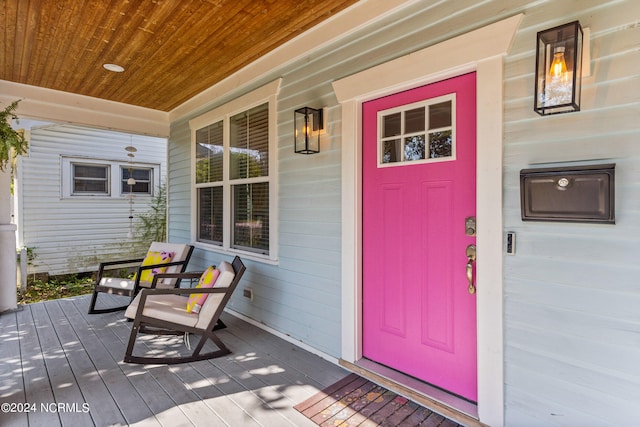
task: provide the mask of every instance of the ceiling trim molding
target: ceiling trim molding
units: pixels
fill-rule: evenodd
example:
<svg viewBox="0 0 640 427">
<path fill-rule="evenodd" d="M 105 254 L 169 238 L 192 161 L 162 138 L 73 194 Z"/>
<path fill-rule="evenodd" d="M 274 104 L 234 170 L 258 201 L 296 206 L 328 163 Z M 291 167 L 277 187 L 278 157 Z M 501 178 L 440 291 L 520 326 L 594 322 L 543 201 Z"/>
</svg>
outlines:
<svg viewBox="0 0 640 427">
<path fill-rule="evenodd" d="M 35 119 L 58 123 L 68 123 L 118 131 L 168 138 L 170 128 L 169 113 L 165 112 L 102 99 L 45 88 L 0 80 L 0 103 L 8 104 L 16 100 L 21 100 L 17 110 L 18 117 Z"/>
</svg>

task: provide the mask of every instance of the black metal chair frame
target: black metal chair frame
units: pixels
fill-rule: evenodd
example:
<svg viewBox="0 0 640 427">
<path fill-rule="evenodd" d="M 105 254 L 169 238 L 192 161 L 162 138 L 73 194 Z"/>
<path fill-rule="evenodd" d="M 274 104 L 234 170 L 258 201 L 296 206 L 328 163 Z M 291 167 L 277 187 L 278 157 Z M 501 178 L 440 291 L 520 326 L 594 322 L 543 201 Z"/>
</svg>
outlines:
<svg viewBox="0 0 640 427">
<path fill-rule="evenodd" d="M 148 364 L 174 364 L 191 362 L 219 357 L 231 353 L 214 331 L 225 327 L 219 318 L 240 280 L 246 268 L 240 258 L 236 256 L 232 263 L 235 275 L 230 285 L 225 288 L 196 288 L 162 289 L 153 287 L 156 281 L 163 278 L 173 278 L 190 279 L 199 277 L 201 273 L 176 273 L 156 274 L 152 288 L 142 289 L 135 317 L 133 321 L 132 328 L 125 354 L 124 361 L 129 363 Z M 152 295 L 171 294 L 180 295 L 201 294 L 223 293 L 223 297 L 206 328 L 202 329 L 175 323 L 143 315 L 144 306 L 148 297 Z M 159 335 L 192 333 L 200 338 L 191 355 L 170 357 L 134 356 L 133 351 L 138 333 L 150 333 Z M 212 341 L 218 349 L 210 352 L 200 353 L 208 340 Z"/>
<path fill-rule="evenodd" d="M 162 268 L 174 266 L 181 266 L 180 273 L 183 273 L 187 266 L 194 249 L 194 245 L 188 245 L 188 252 L 184 260 L 180 261 L 174 261 L 167 263 L 142 266 L 143 258 L 102 262 L 99 266 L 93 292 L 89 306 L 88 314 L 92 314 L 109 313 L 126 309 L 128 305 L 113 307 L 102 309 L 96 309 L 95 307 L 99 293 L 105 293 L 124 296 L 129 296 L 132 301 L 138 292 L 145 287 L 140 286 L 140 280 L 143 271 L 158 268 Z M 136 267 L 137 266 L 134 285 L 133 289 L 120 289 L 112 287 L 99 285 L 104 276 L 104 272 L 118 268 Z M 181 278 L 178 278 L 173 287 L 179 287 Z M 152 286 L 155 287 L 155 278 L 155 274 Z M 179 274 L 177 273 L 168 273 L 171 274 Z"/>
</svg>

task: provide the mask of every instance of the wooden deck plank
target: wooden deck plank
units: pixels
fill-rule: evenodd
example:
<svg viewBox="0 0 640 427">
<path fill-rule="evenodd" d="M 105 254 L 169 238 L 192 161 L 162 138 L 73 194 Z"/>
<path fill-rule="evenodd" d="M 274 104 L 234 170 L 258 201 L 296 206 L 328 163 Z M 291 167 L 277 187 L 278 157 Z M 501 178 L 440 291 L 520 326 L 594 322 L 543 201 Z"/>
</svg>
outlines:
<svg viewBox="0 0 640 427">
<path fill-rule="evenodd" d="M 200 425 L 204 426 L 211 425 L 223 425 L 222 420 L 205 404 L 199 398 L 199 397 L 182 382 L 179 377 L 174 374 L 174 371 L 182 369 L 181 366 L 154 365 L 146 367 L 148 371 L 158 383 L 171 397 L 175 403 L 182 411 L 185 417 L 191 421 L 195 425 Z"/>
<path fill-rule="evenodd" d="M 230 358 L 245 370 L 258 378 L 267 386 L 278 387 L 280 393 L 294 405 L 316 394 L 318 389 L 322 388 L 322 384 L 318 383 L 310 377 L 269 354 L 257 353 L 254 346 L 251 342 L 250 336 L 241 337 L 228 331 L 220 331 L 219 335 L 228 346 L 234 350 Z"/>
<path fill-rule="evenodd" d="M 21 359 L 21 349 L 22 335 L 19 328 L 18 314 L 25 316 L 21 313 L 6 313 L 0 316 L 0 339 L 3 343 L 0 346 L 0 402 L 14 404 L 23 403 L 27 402 L 23 381 L 24 372 Z M 28 421 L 28 413 L 23 411 L 10 412 L 0 411 L 0 425 L 5 426 L 20 426 L 25 425 Z"/>
<path fill-rule="evenodd" d="M 242 424 L 235 424 L 230 423 L 229 425 L 252 425 L 251 416 L 235 402 L 233 406 L 213 404 L 210 397 L 205 404 L 211 409 L 212 413 L 216 413 L 216 409 L 233 419 L 238 419 L 242 420 Z M 224 381 L 226 385 L 224 392 L 236 395 L 241 395 L 248 390 L 233 381 L 229 381 L 229 376 L 223 373 Z M 163 388 L 168 386 L 167 382 L 172 380 L 165 375 L 156 370 L 163 367 L 156 364 L 146 368 L 153 375 L 155 379 Z M 119 322 L 118 327 L 113 330 L 119 338 L 124 344 L 129 339 L 130 327 L 130 323 L 124 322 Z M 142 347 L 140 351 L 147 351 L 154 347 L 150 342 L 159 340 L 152 336 L 146 336 L 139 340 L 136 345 Z M 181 337 L 160 337 L 159 339 L 169 342 L 175 342 L 177 347 L 184 347 Z M 203 361 L 189 364 L 193 366 L 206 366 L 210 361 Z M 216 425 L 211 417 L 207 417 L 205 425 Z M 174 370 L 174 371 L 179 378 L 181 370 Z M 176 402 L 182 410 L 183 406 L 180 402 Z M 176 395 L 172 393 L 172 399 L 176 400 Z M 194 420 L 196 426 L 200 421 Z M 257 422 L 254 425 L 264 425 Z M 180 397 L 184 398 L 183 393 Z M 124 356 L 124 347 L 122 353 Z M 176 365 L 179 366 L 187 366 L 185 365 Z M 194 414 L 189 413 L 193 417 Z"/>
<path fill-rule="evenodd" d="M 106 350 L 114 360 L 118 361 L 118 366 L 141 398 L 152 413 L 152 417 L 141 419 L 145 426 L 162 425 L 171 426 L 172 420 L 177 416 L 184 417 L 181 413 L 180 409 L 174 410 L 175 403 L 165 390 L 158 384 L 149 372 L 138 365 L 129 364 L 122 362 L 125 350 L 125 344 L 120 338 L 118 332 L 121 329 L 129 330 L 126 322 L 123 317 L 123 312 L 94 315 L 87 314 L 88 300 L 77 299 L 73 301 L 78 311 L 88 323 L 98 339 L 102 342 Z"/>
<path fill-rule="evenodd" d="M 67 404 L 77 404 L 81 405 L 85 402 L 72 370 L 57 335 L 51 319 L 45 307 L 45 303 L 37 303 L 30 306 L 46 367 L 56 403 Z M 79 411 L 56 411 L 63 426 L 84 425 L 91 425 L 93 421 L 90 413 Z M 51 402 L 39 402 L 43 403 L 53 403 Z"/>
<path fill-rule="evenodd" d="M 246 332 L 252 335 L 252 343 L 257 346 L 264 349 L 267 353 L 303 373 L 309 376 L 315 381 L 326 387 L 338 381 L 348 374 L 344 369 L 315 355 L 311 355 L 307 352 L 296 345 L 280 339 L 265 331 L 230 315 L 225 318 L 226 323 L 228 318 L 229 333 L 233 334 Z M 309 357 L 299 357 L 300 352 L 311 356 Z"/>
<path fill-rule="evenodd" d="M 193 371 L 201 376 L 204 380 L 207 386 L 200 388 L 194 390 L 217 413 L 231 426 L 245 426 L 249 427 L 262 425 L 235 399 L 236 395 L 246 392 L 244 387 L 218 368 L 212 363 L 201 363 L 193 364 Z M 220 393 L 220 397 L 216 397 L 216 393 Z"/>
<path fill-rule="evenodd" d="M 58 412 L 39 417 L 1 418 L 0 425 L 38 426 L 46 419 L 46 426 L 132 425 L 137 426 L 243 426 L 252 427 L 315 426 L 312 422 L 292 407 L 349 374 L 344 369 L 228 314 L 222 315 L 229 328 L 219 332 L 220 337 L 230 348 L 232 353 L 220 358 L 179 365 L 143 365 L 124 363 L 122 359 L 131 329 L 122 312 L 87 315 L 89 295 L 25 306 L 19 318 L 14 314 L 0 316 L 0 360 L 14 363 L 10 372 L 4 363 L 0 367 L 1 397 L 17 396 L 21 401 L 31 399 L 48 403 L 90 403 L 90 413 L 84 414 Z M 141 351 L 164 351 L 158 340 L 143 336 L 139 343 Z M 173 352 L 183 352 L 185 347 L 180 337 L 163 338 Z M 102 304 L 121 303 L 105 293 Z M 12 375 L 14 381 L 3 381 Z"/>
<path fill-rule="evenodd" d="M 63 350 L 83 397 L 82 403 L 86 402 L 89 406 L 90 413 L 95 423 L 101 425 L 124 424 L 125 420 L 92 360 L 62 309 L 59 301 L 51 301 L 45 305 Z"/>
<path fill-rule="evenodd" d="M 51 403 L 55 402 L 54 396 L 48 377 L 43 355 L 41 349 L 30 308 L 28 305 L 25 309 L 17 313 L 17 319 L 21 337 L 20 342 L 22 356 L 23 382 L 25 385 L 25 402 L 30 403 Z M 32 426 L 42 426 L 51 427 L 62 424 L 59 417 L 42 411 L 38 410 L 28 413 L 28 423 Z"/>
<path fill-rule="evenodd" d="M 292 413 L 290 418 L 275 407 L 279 400 L 283 399 L 282 395 L 274 392 L 274 390 L 268 388 L 263 382 L 234 362 L 233 357 L 224 357 L 215 360 L 215 364 L 218 368 L 244 387 L 245 391 L 234 396 L 234 398 L 240 405 L 256 419 L 260 419 L 261 424 L 268 426 L 296 425 L 291 422 L 291 417 L 296 417 Z M 288 407 L 293 411 L 293 405 L 287 402 L 281 410 L 286 411 Z M 300 419 L 300 423 L 307 423 L 310 421 Z"/>
<path fill-rule="evenodd" d="M 150 418 L 155 418 L 147 403 L 137 392 L 135 388 L 121 369 L 117 361 L 108 350 L 105 343 L 100 340 L 95 332 L 97 326 L 104 329 L 104 325 L 89 324 L 87 320 L 78 309 L 73 299 L 64 299 L 59 301 L 61 307 L 96 369 L 101 378 L 127 423 Z M 102 371 L 109 375 L 101 375 Z"/>
</svg>

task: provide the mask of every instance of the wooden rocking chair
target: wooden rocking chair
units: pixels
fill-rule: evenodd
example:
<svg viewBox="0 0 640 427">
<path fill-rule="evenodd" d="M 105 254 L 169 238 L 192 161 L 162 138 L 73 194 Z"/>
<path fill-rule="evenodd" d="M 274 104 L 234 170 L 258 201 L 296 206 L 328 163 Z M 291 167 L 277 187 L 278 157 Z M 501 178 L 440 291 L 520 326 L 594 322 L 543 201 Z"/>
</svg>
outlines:
<svg viewBox="0 0 640 427">
<path fill-rule="evenodd" d="M 156 281 L 165 278 L 195 279 L 203 273 L 185 273 L 159 274 L 155 276 L 151 288 L 142 290 L 125 311 L 125 317 L 134 320 L 124 359 L 128 363 L 152 364 L 156 363 L 173 364 L 197 361 L 223 356 L 231 352 L 214 332 L 223 325 L 218 319 L 238 284 L 246 268 L 240 258 L 236 256 L 231 265 L 225 261 L 218 265 L 219 274 L 213 287 L 207 288 L 198 287 L 194 288 L 161 289 L 153 287 Z M 201 338 L 189 356 L 137 356 L 133 354 L 138 332 L 161 335 L 170 334 L 193 334 Z M 195 294 L 208 294 L 206 298 L 197 314 L 187 310 L 188 297 Z M 217 350 L 201 353 L 208 340 L 217 346 Z"/>
<path fill-rule="evenodd" d="M 112 312 L 126 309 L 128 305 L 101 309 L 95 309 L 98 293 L 105 293 L 126 296 L 132 298 L 143 288 L 150 288 L 154 270 L 160 269 L 168 273 L 179 273 L 184 272 L 194 249 L 193 245 L 158 242 L 153 242 L 145 258 L 112 261 L 100 263 L 92 297 L 90 303 L 88 313 L 91 314 Z M 131 279 L 108 277 L 108 272 L 117 269 L 129 268 L 137 267 L 135 278 Z M 170 278 L 158 283 L 158 287 L 173 288 L 179 285 L 179 279 Z M 155 260 L 163 254 L 172 254 L 171 258 L 160 261 Z"/>
</svg>

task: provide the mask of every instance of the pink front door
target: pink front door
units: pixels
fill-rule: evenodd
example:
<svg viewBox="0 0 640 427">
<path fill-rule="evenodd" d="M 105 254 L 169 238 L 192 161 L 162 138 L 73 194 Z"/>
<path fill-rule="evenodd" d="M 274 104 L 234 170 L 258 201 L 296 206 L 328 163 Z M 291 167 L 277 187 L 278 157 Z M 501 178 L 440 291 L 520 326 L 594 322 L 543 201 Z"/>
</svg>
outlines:
<svg viewBox="0 0 640 427">
<path fill-rule="evenodd" d="M 363 353 L 365 357 L 473 401 L 477 400 L 476 325 L 476 296 L 469 291 L 466 248 L 475 244 L 475 236 L 466 234 L 465 218 L 475 217 L 476 155 L 475 72 L 368 102 L 363 105 Z"/>
</svg>

